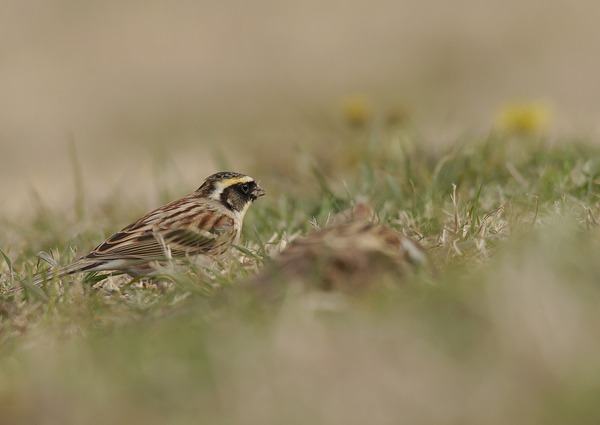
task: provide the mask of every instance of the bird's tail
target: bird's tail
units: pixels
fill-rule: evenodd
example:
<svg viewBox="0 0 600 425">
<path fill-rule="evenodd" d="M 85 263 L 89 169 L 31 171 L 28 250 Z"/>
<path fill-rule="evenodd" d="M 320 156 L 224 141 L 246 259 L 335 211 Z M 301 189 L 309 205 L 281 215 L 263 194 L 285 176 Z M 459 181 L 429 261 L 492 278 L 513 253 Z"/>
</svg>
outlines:
<svg viewBox="0 0 600 425">
<path fill-rule="evenodd" d="M 40 287 L 43 282 L 51 280 L 55 278 L 60 278 L 77 272 L 89 265 L 88 262 L 82 263 L 81 261 L 77 261 L 71 264 L 61 268 L 56 261 L 48 253 L 41 251 L 37 256 L 41 259 L 50 264 L 51 268 L 45 271 L 36 274 L 30 279 L 23 279 L 13 287 L 5 291 L 4 294 L 11 294 L 19 292 L 28 287 Z"/>
</svg>

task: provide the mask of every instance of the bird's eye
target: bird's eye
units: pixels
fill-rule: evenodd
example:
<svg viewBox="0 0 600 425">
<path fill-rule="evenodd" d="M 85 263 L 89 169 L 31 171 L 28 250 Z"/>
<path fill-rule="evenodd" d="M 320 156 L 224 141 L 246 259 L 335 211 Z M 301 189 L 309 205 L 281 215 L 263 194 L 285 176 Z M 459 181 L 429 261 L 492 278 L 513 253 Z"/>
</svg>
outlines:
<svg viewBox="0 0 600 425">
<path fill-rule="evenodd" d="M 241 185 L 240 184 L 240 189 L 243 194 L 247 195 L 249 192 L 250 188 L 249 184 L 245 183 Z"/>
</svg>

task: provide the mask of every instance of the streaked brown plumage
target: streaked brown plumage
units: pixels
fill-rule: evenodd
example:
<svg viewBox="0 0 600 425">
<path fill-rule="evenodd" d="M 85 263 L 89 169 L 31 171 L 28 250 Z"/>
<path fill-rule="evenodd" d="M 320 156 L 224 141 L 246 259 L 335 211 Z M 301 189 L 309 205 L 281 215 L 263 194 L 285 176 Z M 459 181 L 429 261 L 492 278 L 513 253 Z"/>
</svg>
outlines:
<svg viewBox="0 0 600 425">
<path fill-rule="evenodd" d="M 332 225 L 318 230 L 305 237 L 295 240 L 274 259 L 273 263 L 255 277 L 249 285 L 269 298 L 278 296 L 281 290 L 291 284 L 299 283 L 305 286 L 326 290 L 338 290 L 344 292 L 356 292 L 377 284 L 383 273 L 400 279 L 408 273 L 418 269 L 430 267 L 428 256 L 419 243 L 387 226 L 360 220 L 353 220 L 345 223 Z"/>
<path fill-rule="evenodd" d="M 57 271 L 35 276 L 32 284 L 40 284 L 46 276 L 63 276 L 79 272 L 112 271 L 126 273 L 132 276 L 152 276 L 156 264 L 172 259 L 190 257 L 201 255 L 217 260 L 221 259 L 232 245 L 238 243 L 245 213 L 251 204 L 266 193 L 249 176 L 231 172 L 222 172 L 210 175 L 196 191 L 185 197 L 165 205 L 151 212 L 119 231 L 100 244 L 89 253 L 71 264 Z"/>
</svg>

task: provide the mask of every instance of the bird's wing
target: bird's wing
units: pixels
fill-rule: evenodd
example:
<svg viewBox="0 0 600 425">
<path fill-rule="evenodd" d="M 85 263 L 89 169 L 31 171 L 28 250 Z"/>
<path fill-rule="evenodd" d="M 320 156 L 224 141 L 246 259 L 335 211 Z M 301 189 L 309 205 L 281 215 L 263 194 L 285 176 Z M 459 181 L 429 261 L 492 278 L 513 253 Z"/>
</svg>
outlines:
<svg viewBox="0 0 600 425">
<path fill-rule="evenodd" d="M 224 223 L 220 226 L 213 228 L 209 231 L 190 226 L 182 228 L 160 228 L 150 225 L 128 227 L 118 232 L 97 247 L 82 259 L 89 260 L 137 259 L 150 261 L 164 259 L 169 255 L 173 257 L 180 257 L 188 255 L 196 255 L 210 252 L 216 245 L 221 243 L 221 238 L 233 229 L 233 223 Z"/>
</svg>

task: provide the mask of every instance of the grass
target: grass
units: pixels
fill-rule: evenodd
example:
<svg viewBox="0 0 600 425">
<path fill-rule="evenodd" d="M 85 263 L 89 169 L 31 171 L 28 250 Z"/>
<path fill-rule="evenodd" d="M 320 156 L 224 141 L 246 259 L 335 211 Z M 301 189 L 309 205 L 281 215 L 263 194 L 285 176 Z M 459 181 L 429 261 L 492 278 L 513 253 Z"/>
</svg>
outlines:
<svg viewBox="0 0 600 425">
<path fill-rule="evenodd" d="M 133 282 L 118 293 L 91 288 L 93 277 L 77 276 L 64 279 L 62 287 L 52 280 L 42 289 L 28 288 L 20 296 L 0 298 L 0 423 L 48 424 L 113 423 L 176 424 L 425 423 L 563 423 L 596 424 L 600 419 L 600 343 L 597 326 L 600 321 L 600 243 L 598 238 L 600 179 L 600 150 L 569 139 L 552 143 L 540 136 L 494 132 L 484 137 L 464 138 L 442 153 L 425 148 L 417 131 L 406 124 L 372 125 L 355 121 L 355 128 L 327 128 L 321 135 L 322 143 L 295 149 L 293 158 L 259 146 L 247 166 L 269 193 L 249 211 L 237 260 L 209 272 L 193 267 L 171 273 L 167 284 L 143 288 Z M 332 214 L 364 200 L 374 206 L 380 221 L 421 241 L 438 267 L 435 275 L 426 279 L 415 277 L 402 282 L 385 282 L 358 296 L 320 292 L 288 293 L 282 301 L 268 303 L 239 288 L 281 246 L 279 241 L 310 232 L 313 217 L 320 225 Z M 41 204 L 31 222 L 3 222 L 0 287 L 7 288 L 38 270 L 37 252 L 50 249 L 61 264 L 77 255 L 74 247 L 89 248 L 144 210 L 116 197 L 109 205 L 89 206 L 78 182 L 74 212 L 50 211 Z M 82 176 L 74 158 L 76 180 Z"/>
</svg>

